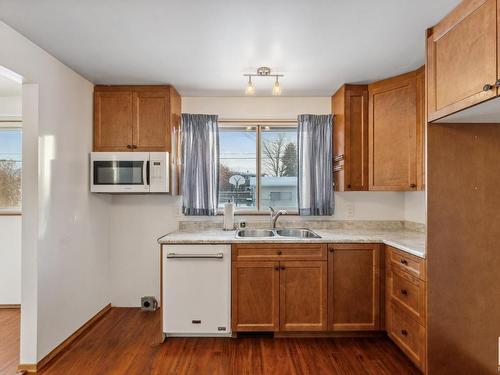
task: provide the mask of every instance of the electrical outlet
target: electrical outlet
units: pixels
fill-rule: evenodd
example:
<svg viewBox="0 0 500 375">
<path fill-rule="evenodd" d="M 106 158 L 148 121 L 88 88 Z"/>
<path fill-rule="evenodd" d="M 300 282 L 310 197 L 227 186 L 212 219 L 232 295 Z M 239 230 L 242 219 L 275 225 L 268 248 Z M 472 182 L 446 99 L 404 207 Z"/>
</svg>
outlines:
<svg viewBox="0 0 500 375">
<path fill-rule="evenodd" d="M 346 206 L 347 217 L 349 218 L 353 218 L 355 214 L 355 207 L 354 203 L 348 203 Z"/>
</svg>

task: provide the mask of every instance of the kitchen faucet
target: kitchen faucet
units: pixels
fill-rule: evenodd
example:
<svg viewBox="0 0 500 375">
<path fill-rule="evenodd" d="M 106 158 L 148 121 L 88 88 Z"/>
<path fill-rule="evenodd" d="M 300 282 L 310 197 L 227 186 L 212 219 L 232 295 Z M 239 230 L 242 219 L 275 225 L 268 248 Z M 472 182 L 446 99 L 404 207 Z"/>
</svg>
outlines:
<svg viewBox="0 0 500 375">
<path fill-rule="evenodd" d="M 274 230 L 276 227 L 276 223 L 278 219 L 281 215 L 286 215 L 288 211 L 284 210 L 280 210 L 276 211 L 273 207 L 269 206 L 271 219 L 271 226 Z"/>
</svg>

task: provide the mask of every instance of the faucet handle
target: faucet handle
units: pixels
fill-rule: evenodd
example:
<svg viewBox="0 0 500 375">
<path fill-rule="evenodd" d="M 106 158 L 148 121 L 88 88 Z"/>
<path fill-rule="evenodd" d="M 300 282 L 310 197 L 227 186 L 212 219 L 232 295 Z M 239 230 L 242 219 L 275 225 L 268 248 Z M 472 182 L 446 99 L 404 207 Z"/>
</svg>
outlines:
<svg viewBox="0 0 500 375">
<path fill-rule="evenodd" d="M 269 206 L 271 216 L 275 214 L 276 211 L 273 207 Z"/>
</svg>

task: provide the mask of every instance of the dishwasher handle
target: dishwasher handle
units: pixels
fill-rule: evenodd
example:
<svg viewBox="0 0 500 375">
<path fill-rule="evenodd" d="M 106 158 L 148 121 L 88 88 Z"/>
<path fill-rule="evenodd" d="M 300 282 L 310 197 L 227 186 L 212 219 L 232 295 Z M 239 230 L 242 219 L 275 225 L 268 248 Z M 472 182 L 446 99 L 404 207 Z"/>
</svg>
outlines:
<svg viewBox="0 0 500 375">
<path fill-rule="evenodd" d="M 217 253 L 213 254 L 179 254 L 171 252 L 172 253 L 167 253 L 167 259 L 223 259 L 224 255 L 222 252 Z"/>
</svg>

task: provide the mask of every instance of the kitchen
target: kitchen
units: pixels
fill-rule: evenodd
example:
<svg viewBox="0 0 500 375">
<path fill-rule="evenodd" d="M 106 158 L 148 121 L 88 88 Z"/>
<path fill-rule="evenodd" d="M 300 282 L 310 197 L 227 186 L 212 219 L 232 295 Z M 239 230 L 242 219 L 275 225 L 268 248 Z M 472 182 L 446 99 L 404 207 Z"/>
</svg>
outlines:
<svg viewBox="0 0 500 375">
<path fill-rule="evenodd" d="M 147 8 L 127 3 L 113 15 L 111 6 L 93 3 L 78 10 L 55 0 L 63 17 L 51 13 L 46 5 L 2 0 L 0 35 L 6 47 L 0 54 L 0 64 L 23 77 L 22 268 L 18 373 L 365 373 L 494 374 L 498 368 L 499 320 L 495 313 L 499 296 L 496 247 L 499 199 L 496 187 L 499 141 L 498 1 L 386 2 L 379 4 L 316 4 L 317 8 L 290 4 L 279 11 L 273 4 L 265 15 L 252 8 L 246 16 L 233 17 L 241 7 L 218 4 L 227 25 L 210 25 L 209 8 L 189 9 L 174 2 Z M 166 36 L 174 51 L 157 48 L 164 24 L 155 8 L 178 15 L 170 22 L 185 31 Z M 334 22 L 322 23 L 311 20 L 294 35 L 293 26 L 306 9 L 325 22 L 334 13 Z M 362 18 L 359 29 L 346 33 L 352 13 Z M 321 42 L 335 41 L 335 54 L 312 42 L 317 36 Z M 140 31 L 127 30 L 126 15 L 135 17 Z M 81 48 L 61 39 L 65 32 L 81 42 Z M 122 33 L 120 40 L 106 21 L 108 15 Z M 28 3 L 38 11 L 39 18 L 26 14 Z M 181 23 L 188 15 L 195 18 L 188 26 Z M 231 26 L 236 35 L 224 33 Z"/>
</svg>

